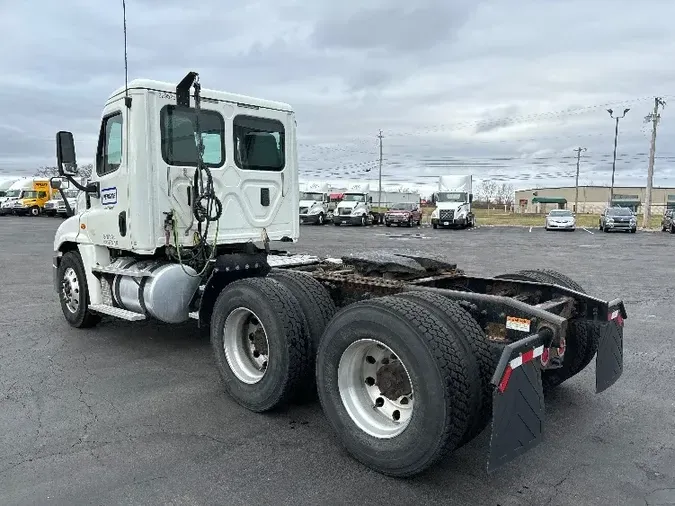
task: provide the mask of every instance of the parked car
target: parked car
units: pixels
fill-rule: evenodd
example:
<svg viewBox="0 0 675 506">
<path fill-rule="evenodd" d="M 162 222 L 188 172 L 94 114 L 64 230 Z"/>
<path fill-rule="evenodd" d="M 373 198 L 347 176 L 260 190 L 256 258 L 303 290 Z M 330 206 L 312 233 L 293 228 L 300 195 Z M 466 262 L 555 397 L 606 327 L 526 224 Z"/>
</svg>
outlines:
<svg viewBox="0 0 675 506">
<path fill-rule="evenodd" d="M 670 209 L 665 212 L 661 222 L 661 231 L 669 231 L 671 234 L 675 234 L 675 229 L 674 216 L 675 210 Z"/>
<path fill-rule="evenodd" d="M 637 219 L 631 210 L 627 208 L 617 207 L 608 207 L 603 212 L 599 220 L 599 230 L 606 232 L 621 230 L 622 231 L 628 231 L 631 233 L 635 233 L 637 228 Z"/>
<path fill-rule="evenodd" d="M 419 204 L 415 203 L 398 203 L 393 206 L 385 213 L 384 218 L 385 225 L 389 228 L 392 224 L 396 224 L 399 226 L 405 224 L 409 227 L 421 224 L 422 215 Z"/>
<path fill-rule="evenodd" d="M 550 211 L 545 220 L 545 230 L 569 230 L 574 231 L 576 227 L 576 220 L 572 211 L 563 209 L 556 209 Z"/>
</svg>

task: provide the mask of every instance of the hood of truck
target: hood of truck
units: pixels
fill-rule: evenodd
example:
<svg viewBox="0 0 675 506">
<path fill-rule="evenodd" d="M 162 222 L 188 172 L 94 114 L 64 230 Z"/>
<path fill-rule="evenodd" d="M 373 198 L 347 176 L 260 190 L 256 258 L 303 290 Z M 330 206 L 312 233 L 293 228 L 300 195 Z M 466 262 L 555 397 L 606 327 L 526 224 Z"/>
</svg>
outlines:
<svg viewBox="0 0 675 506">
<path fill-rule="evenodd" d="M 299 207 L 303 208 L 304 207 L 310 209 L 316 205 L 320 205 L 321 203 L 322 202 L 311 200 L 300 200 L 299 203 Z"/>
<path fill-rule="evenodd" d="M 467 203 L 461 202 L 438 202 L 436 205 L 436 209 L 441 210 L 456 210 L 461 206 L 462 206 Z"/>
<path fill-rule="evenodd" d="M 38 199 L 21 199 L 15 204 L 20 204 L 24 207 L 31 207 L 37 205 L 38 205 L 37 200 Z"/>
</svg>

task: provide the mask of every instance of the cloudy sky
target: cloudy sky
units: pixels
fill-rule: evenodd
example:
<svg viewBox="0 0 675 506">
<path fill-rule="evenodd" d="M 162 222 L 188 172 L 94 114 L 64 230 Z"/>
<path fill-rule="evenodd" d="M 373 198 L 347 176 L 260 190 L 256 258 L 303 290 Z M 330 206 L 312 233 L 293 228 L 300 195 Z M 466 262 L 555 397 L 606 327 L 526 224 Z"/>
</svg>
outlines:
<svg viewBox="0 0 675 506">
<path fill-rule="evenodd" d="M 298 117 L 301 172 L 306 179 L 377 178 L 377 131 L 383 129 L 383 178 L 388 182 L 430 183 L 440 174 L 473 173 L 478 180 L 489 178 L 510 182 L 517 188 L 574 183 L 575 147 L 584 146 L 580 182 L 587 184 L 608 184 L 611 177 L 614 124 L 605 109 L 631 109 L 620 125 L 616 184 L 645 184 L 650 132 L 644 121 L 657 95 L 671 101 L 661 115 L 654 184 L 675 186 L 675 148 L 670 141 L 675 133 L 675 30 L 675 3 L 671 0 L 415 0 L 249 0 L 245 2 L 154 0 L 127 0 L 130 79 L 141 77 L 177 82 L 189 69 L 200 72 L 202 86 L 289 102 L 295 107 Z M 122 0 L 26 0 L 22 2 L 0 2 L 0 28 L 4 34 L 0 54 L 0 174 L 32 173 L 36 167 L 55 164 L 54 133 L 61 128 L 74 131 L 80 163 L 90 162 L 94 154 L 101 108 L 110 92 L 124 83 Z"/>
</svg>

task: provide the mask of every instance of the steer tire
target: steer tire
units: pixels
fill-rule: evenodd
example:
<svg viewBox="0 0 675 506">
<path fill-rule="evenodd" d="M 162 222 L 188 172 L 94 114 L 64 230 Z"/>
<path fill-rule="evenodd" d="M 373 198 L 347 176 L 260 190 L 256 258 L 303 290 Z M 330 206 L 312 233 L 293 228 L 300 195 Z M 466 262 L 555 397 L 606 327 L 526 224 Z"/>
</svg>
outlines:
<svg viewBox="0 0 675 506">
<path fill-rule="evenodd" d="M 462 344 L 455 335 L 449 333 L 441 320 L 419 303 L 394 296 L 388 296 L 353 303 L 340 310 L 328 325 L 321 340 L 317 356 L 317 386 L 320 402 L 327 419 L 350 454 L 365 465 L 383 474 L 398 477 L 409 477 L 420 473 L 457 447 L 466 431 L 471 412 L 470 401 L 471 376 L 467 366 L 467 357 Z M 407 370 L 412 388 L 411 398 L 413 412 L 402 431 L 385 436 L 369 431 L 364 423 L 356 423 L 354 416 L 363 420 L 375 415 L 381 423 L 391 427 L 398 427 L 379 410 L 375 410 L 366 390 L 368 376 L 365 381 L 353 370 L 360 371 L 372 357 L 367 356 L 365 360 L 348 359 L 342 354 L 362 345 L 378 350 L 377 342 L 392 350 L 392 362 L 400 360 Z M 377 369 L 376 395 L 385 402 L 378 382 L 382 368 Z M 354 367 L 351 374 L 346 372 L 350 367 Z M 363 411 L 353 407 L 358 404 Z"/>
<path fill-rule="evenodd" d="M 90 328 L 95 326 L 103 319 L 100 315 L 93 313 L 89 310 L 90 301 L 87 278 L 81 256 L 78 251 L 68 251 L 62 257 L 57 270 L 57 278 L 59 281 L 59 298 L 63 314 L 66 320 L 72 327 L 79 328 Z M 76 311 L 71 311 L 68 307 L 64 290 L 64 283 L 66 276 L 71 268 L 74 274 L 77 285 L 77 292 L 75 295 L 78 301 Z"/>
<path fill-rule="evenodd" d="M 599 342 L 599 327 L 597 323 L 583 319 L 576 319 L 569 322 L 565 355 L 562 368 L 541 371 L 544 390 L 550 390 L 577 374 L 590 364 L 597 351 Z M 556 271 L 547 269 L 539 270 L 524 270 L 517 273 L 497 276 L 498 278 L 515 279 L 558 285 L 583 293 L 587 293 L 582 287 L 565 275 Z"/>
<path fill-rule="evenodd" d="M 268 278 L 248 278 L 236 281 L 225 287 L 216 300 L 211 318 L 211 341 L 218 369 L 226 391 L 237 403 L 254 412 L 263 412 L 277 408 L 291 401 L 304 384 L 311 379 L 310 356 L 310 347 L 306 325 L 299 302 L 288 288 L 274 279 Z M 225 351 L 225 328 L 228 317 L 242 308 L 252 312 L 264 329 L 267 341 L 268 361 L 262 377 L 256 380 L 244 380 L 241 373 L 234 372 L 232 364 L 237 368 L 235 347 L 229 345 L 236 340 L 228 341 L 228 352 Z M 236 325 L 228 324 L 231 331 Z M 243 337 L 240 341 L 247 345 Z M 239 353 L 240 358 L 247 354 Z"/>
<path fill-rule="evenodd" d="M 447 329 L 448 334 L 454 335 L 462 346 L 467 359 L 468 371 L 472 378 L 470 392 L 472 413 L 467 430 L 458 446 L 466 444 L 483 431 L 491 419 L 493 388 L 491 384 L 491 379 L 497 365 L 497 358 L 493 352 L 493 346 L 485 334 L 471 314 L 455 302 L 441 295 L 426 292 L 416 291 L 398 294 L 397 297 L 410 299 L 417 302 L 441 320 Z"/>
</svg>

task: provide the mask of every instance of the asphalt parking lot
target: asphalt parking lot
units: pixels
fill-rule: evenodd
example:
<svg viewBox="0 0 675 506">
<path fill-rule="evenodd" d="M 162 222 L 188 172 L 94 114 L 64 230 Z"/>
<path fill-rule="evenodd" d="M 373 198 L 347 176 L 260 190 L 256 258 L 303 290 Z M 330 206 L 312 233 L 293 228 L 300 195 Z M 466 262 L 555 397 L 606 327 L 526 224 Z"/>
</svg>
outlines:
<svg viewBox="0 0 675 506">
<path fill-rule="evenodd" d="M 547 397 L 546 442 L 489 477 L 484 470 L 490 435 L 488 430 L 426 474 L 410 481 L 385 478 L 361 466 L 343 452 L 331 433 L 317 403 L 293 407 L 282 413 L 259 415 L 244 410 L 223 394 L 208 342 L 192 324 L 173 326 L 105 320 L 98 328 L 80 332 L 66 325 L 51 286 L 51 242 L 60 219 L 0 217 L 1 326 L 0 357 L 0 504 L 160 504 L 389 505 L 394 504 L 493 505 L 675 505 L 675 377 L 672 308 L 675 300 L 674 235 L 655 232 L 622 233 L 546 232 L 542 229 L 481 227 L 465 231 L 371 227 L 302 226 L 302 240 L 290 250 L 330 256 L 375 249 L 425 254 L 450 259 L 470 273 L 493 275 L 525 268 L 549 267 L 565 272 L 597 296 L 607 298 L 622 297 L 627 305 L 624 375 L 610 390 L 594 395 L 594 364 Z"/>
</svg>

